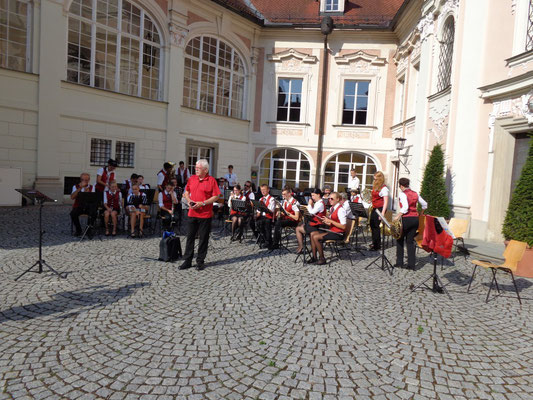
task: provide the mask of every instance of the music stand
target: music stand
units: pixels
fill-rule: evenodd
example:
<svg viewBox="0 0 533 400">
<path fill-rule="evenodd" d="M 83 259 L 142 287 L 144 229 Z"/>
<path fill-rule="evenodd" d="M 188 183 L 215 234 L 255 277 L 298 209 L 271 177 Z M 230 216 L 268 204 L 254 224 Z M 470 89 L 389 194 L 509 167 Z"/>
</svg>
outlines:
<svg viewBox="0 0 533 400">
<path fill-rule="evenodd" d="M 433 259 L 433 271 L 431 275 L 421 283 L 417 285 L 411 284 L 410 287 L 411 292 L 412 292 L 420 288 L 430 290 L 434 293 L 440 293 L 438 294 L 446 293 L 451 300 L 452 298 L 439 277 L 437 271 L 437 265 L 438 255 L 435 251 L 431 251 L 431 255 Z M 447 234 L 452 235 L 451 231 L 448 226 L 443 217 L 438 217 L 434 219 L 436 224 L 438 223 Z M 432 288 L 426 284 L 430 280 L 432 280 Z"/>
<path fill-rule="evenodd" d="M 257 200 L 251 200 L 251 201 L 253 205 L 253 209 L 254 213 L 259 212 L 268 214 L 272 214 L 271 212 L 261 201 Z M 258 235 L 256 241 L 254 245 L 254 249 L 256 248 L 255 247 L 259 242 L 262 239 L 263 242 L 266 242 L 266 238 L 264 236 L 262 230 L 258 231 Z"/>
<path fill-rule="evenodd" d="M 295 195 L 294 198 L 298 201 L 300 205 L 307 205 L 308 203 L 306 197 L 302 195 Z"/>
<path fill-rule="evenodd" d="M 89 231 L 95 232 L 101 242 L 102 240 L 101 235 L 95 228 L 94 224 L 96 220 L 96 215 L 92 215 L 92 211 L 95 214 L 99 204 L 103 201 L 103 196 L 105 192 L 80 192 L 78 196 L 80 207 L 88 209 L 89 214 L 86 226 L 80 239 L 79 243 L 81 243 L 86 236 L 89 237 L 88 235 Z"/>
<path fill-rule="evenodd" d="M 376 264 L 376 266 L 380 260 L 381 262 L 381 269 L 383 270 L 387 269 L 392 276 L 393 274 L 393 270 L 394 266 L 392 264 L 387 258 L 385 254 L 385 226 L 390 228 L 390 224 L 382 213 L 377 209 L 375 209 L 376 212 L 381 219 L 382 223 L 381 230 L 381 254 L 374 260 L 370 264 L 365 267 L 365 270 L 369 268 L 371 265 Z"/>
<path fill-rule="evenodd" d="M 39 257 L 37 261 L 30 267 L 17 277 L 15 280 L 16 281 L 29 272 L 34 272 L 39 274 L 43 273 L 43 266 L 61 278 L 66 278 L 66 276 L 63 276 L 48 264 L 42 257 L 42 239 L 45 232 L 42 227 L 42 214 L 43 204 L 46 202 L 56 202 L 56 200 L 52 199 L 40 192 L 36 190 L 20 189 L 14 189 L 18 192 L 23 196 L 39 205 Z M 39 266 L 38 267 L 37 271 L 33 271 L 33 267 Z"/>
<path fill-rule="evenodd" d="M 368 218 L 368 216 L 367 212 L 362 204 L 360 203 L 348 202 L 351 211 L 354 216 L 354 223 L 358 223 L 355 229 L 355 251 L 359 252 L 361 255 L 365 256 L 358 244 L 358 234 L 359 222 L 361 217 Z"/>
</svg>

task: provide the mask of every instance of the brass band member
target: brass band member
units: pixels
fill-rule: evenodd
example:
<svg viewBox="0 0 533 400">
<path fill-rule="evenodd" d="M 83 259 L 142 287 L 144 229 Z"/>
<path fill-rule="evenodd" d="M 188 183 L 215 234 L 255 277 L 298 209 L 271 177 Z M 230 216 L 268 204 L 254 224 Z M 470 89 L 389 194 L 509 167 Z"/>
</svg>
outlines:
<svg viewBox="0 0 533 400">
<path fill-rule="evenodd" d="M 274 214 L 275 206 L 275 202 L 273 197 L 269 193 L 269 189 L 268 185 L 264 184 L 260 186 L 262 196 L 260 200 L 268 210 L 268 212 L 261 212 L 257 211 L 257 218 L 256 223 L 257 229 L 261 232 L 263 236 L 264 242 L 260 244 L 260 248 L 265 248 L 272 249 L 272 223 Z"/>
<path fill-rule="evenodd" d="M 137 179 L 137 183 L 139 187 L 139 189 L 143 190 L 144 189 L 150 189 L 150 185 L 146 183 L 144 183 L 144 176 L 142 175 L 138 175 Z"/>
<path fill-rule="evenodd" d="M 173 222 L 176 223 L 178 222 L 178 215 L 174 212 L 174 207 L 178 202 L 174 189 L 172 185 L 169 180 L 166 184 L 165 190 L 164 190 L 158 194 L 158 201 L 160 209 L 160 214 L 162 221 L 163 228 L 167 230 L 170 228 Z"/>
<path fill-rule="evenodd" d="M 381 248 L 380 225 L 380 219 L 375 210 L 379 210 L 384 214 L 388 207 L 389 195 L 389 191 L 384 181 L 385 181 L 384 175 L 380 170 L 374 174 L 374 178 L 372 192 L 372 205 L 373 209 L 370 218 L 370 223 L 372 234 L 372 244 L 368 249 L 377 251 Z"/>
<path fill-rule="evenodd" d="M 131 188 L 131 192 L 127 198 L 127 203 L 126 212 L 129 216 L 130 220 L 130 235 L 133 239 L 135 236 L 135 228 L 137 220 L 139 220 L 139 237 L 143 237 L 143 232 L 144 220 L 149 208 L 148 204 L 148 200 L 146 194 L 141 192 L 138 184 L 134 184 Z"/>
<path fill-rule="evenodd" d="M 99 168 L 97 172 L 97 176 L 95 188 L 95 192 L 101 192 L 109 190 L 110 182 L 115 180 L 115 170 L 118 164 L 116 160 L 109 159 L 106 167 Z"/>
<path fill-rule="evenodd" d="M 342 238 L 346 227 L 346 223 L 347 219 L 345 210 L 340 203 L 341 197 L 339 193 L 333 192 L 328 199 L 331 205 L 330 212 L 330 217 L 324 217 L 320 218 L 321 222 L 329 227 L 329 232 L 315 231 L 310 234 L 312 249 L 312 257 L 309 263 L 317 263 L 317 265 L 322 265 L 326 264 L 323 251 L 323 242 L 329 240 L 338 240 Z M 317 251 L 319 258 L 317 261 Z"/>
<path fill-rule="evenodd" d="M 403 268 L 404 264 L 403 260 L 404 254 L 404 241 L 406 242 L 408 259 L 407 268 L 414 270 L 416 265 L 416 251 L 414 239 L 418 229 L 419 221 L 419 217 L 417 209 L 417 204 L 421 205 L 422 210 L 427 209 L 427 202 L 417 193 L 409 188 L 411 181 L 407 178 L 399 178 L 399 185 L 401 192 L 399 196 L 400 213 L 395 218 L 395 220 L 402 218 L 402 236 L 397 240 L 396 263 L 396 267 Z"/>
<path fill-rule="evenodd" d="M 178 184 L 182 189 L 186 187 L 185 186 L 190 176 L 190 174 L 188 170 L 185 166 L 184 161 L 180 161 L 179 164 L 178 170 L 176 172 L 176 176 L 178 179 Z"/>
<path fill-rule="evenodd" d="M 246 201 L 246 196 L 242 193 L 241 186 L 237 184 L 234 186 L 233 191 L 230 196 L 228 200 L 228 207 L 230 211 L 230 216 L 232 223 L 232 230 L 231 241 L 237 240 L 242 241 L 244 225 L 244 221 L 246 216 L 244 213 L 238 212 L 232 209 L 232 200 L 236 199 L 237 200 Z M 238 229 L 238 234 L 236 233 Z"/>
<path fill-rule="evenodd" d="M 255 200 L 254 186 L 251 181 L 246 181 L 244 185 L 244 189 L 243 193 L 248 203 L 252 208 L 252 205 L 251 200 Z M 255 222 L 254 218 L 249 216 L 248 218 L 250 227 L 256 238 L 257 236 Z"/>
<path fill-rule="evenodd" d="M 311 193 L 311 198 L 308 202 L 308 211 L 311 217 L 304 225 L 301 225 L 296 228 L 296 233 L 298 244 L 297 254 L 301 254 L 303 251 L 303 243 L 305 234 L 310 234 L 315 231 L 318 231 L 318 227 L 322 224 L 320 218 L 326 216 L 326 207 L 323 199 L 322 198 L 322 191 L 316 187 Z"/>
<path fill-rule="evenodd" d="M 116 236 L 117 226 L 117 218 L 121 211 L 122 207 L 122 194 L 118 188 L 117 182 L 113 181 L 109 185 L 109 190 L 104 193 L 104 198 L 103 202 L 105 210 L 104 213 L 105 231 L 105 235 L 109 236 L 109 229 L 108 227 L 109 219 L 111 216 L 113 228 L 112 231 L 112 236 Z"/>
<path fill-rule="evenodd" d="M 138 177 L 139 177 L 136 173 L 132 173 L 134 174 L 131 174 L 130 179 L 126 179 L 124 182 L 124 190 L 129 194 L 127 195 L 131 194 L 132 190 L 132 186 L 138 183 Z"/>
<path fill-rule="evenodd" d="M 157 177 L 157 183 L 159 191 L 159 192 L 163 192 L 165 189 L 168 182 L 170 181 L 171 177 L 171 173 L 173 168 L 175 164 L 171 162 L 165 162 L 162 169 L 158 172 Z"/>
<path fill-rule="evenodd" d="M 287 227 L 296 227 L 298 224 L 300 216 L 299 203 L 293 196 L 291 188 L 286 186 L 282 191 L 283 201 L 281 204 L 281 206 L 285 212 L 279 211 L 279 216 L 275 223 L 274 234 L 274 240 L 273 249 L 278 249 L 281 241 L 281 232 L 282 228 Z"/>
<path fill-rule="evenodd" d="M 80 176 L 80 182 L 72 187 L 72 191 L 70 197 L 74 201 L 70 215 L 71 216 L 71 220 L 75 228 L 75 235 L 79 237 L 82 233 L 81 226 L 79 220 L 79 216 L 82 214 L 87 214 L 89 219 L 92 221 L 96 218 L 96 211 L 97 213 L 96 205 L 85 205 L 81 204 L 78 197 L 79 193 L 86 192 L 94 192 L 95 190 L 94 186 L 90 184 L 90 175 L 87 173 L 82 173 Z"/>
<path fill-rule="evenodd" d="M 344 193 L 339 193 L 340 197 L 341 197 L 340 202 L 346 213 L 346 217 L 350 219 L 355 219 L 355 218 L 352 212 L 349 204 L 348 195 L 347 193 L 343 192 Z"/>
</svg>

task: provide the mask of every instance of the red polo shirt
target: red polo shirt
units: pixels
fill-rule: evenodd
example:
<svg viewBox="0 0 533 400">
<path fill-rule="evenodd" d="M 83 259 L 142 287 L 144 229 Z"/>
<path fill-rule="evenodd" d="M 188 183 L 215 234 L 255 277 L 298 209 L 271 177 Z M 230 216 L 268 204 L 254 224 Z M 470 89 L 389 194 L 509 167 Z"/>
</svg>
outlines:
<svg viewBox="0 0 533 400">
<path fill-rule="evenodd" d="M 189 192 L 191 201 L 196 202 L 203 202 L 214 196 L 220 196 L 220 191 L 217 182 L 214 178 L 209 175 L 201 179 L 196 175 L 192 175 L 187 182 L 186 189 Z M 188 217 L 205 218 L 211 218 L 213 215 L 213 204 L 208 205 L 195 209 L 189 208 Z"/>
</svg>

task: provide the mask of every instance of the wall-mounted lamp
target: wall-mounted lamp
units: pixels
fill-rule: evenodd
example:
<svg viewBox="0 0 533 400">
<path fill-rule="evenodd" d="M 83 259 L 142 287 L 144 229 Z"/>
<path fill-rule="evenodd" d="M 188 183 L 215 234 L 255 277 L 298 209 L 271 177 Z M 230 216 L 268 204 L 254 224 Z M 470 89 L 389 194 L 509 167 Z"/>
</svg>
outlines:
<svg viewBox="0 0 533 400">
<path fill-rule="evenodd" d="M 410 172 L 408 168 L 405 163 L 404 163 L 400 157 L 400 151 L 404 149 L 405 144 L 406 140 L 405 138 L 397 137 L 399 138 L 395 138 L 395 147 L 398 152 L 398 159 L 399 161 L 404 167 L 408 173 L 409 175 L 410 173 Z"/>
</svg>

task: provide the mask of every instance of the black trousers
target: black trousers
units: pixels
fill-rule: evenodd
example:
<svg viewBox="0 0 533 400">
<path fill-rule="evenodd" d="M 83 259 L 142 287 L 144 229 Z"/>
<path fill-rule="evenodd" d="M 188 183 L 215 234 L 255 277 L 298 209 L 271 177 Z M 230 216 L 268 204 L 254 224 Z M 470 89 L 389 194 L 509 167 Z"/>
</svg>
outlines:
<svg viewBox="0 0 533 400">
<path fill-rule="evenodd" d="M 70 213 L 71 219 L 76 231 L 78 234 L 82 231 L 79 219 L 80 215 L 86 214 L 89 216 L 88 223 L 91 224 L 95 222 L 97 212 L 97 208 L 96 204 L 94 205 L 89 205 L 78 207 L 73 207 Z"/>
<path fill-rule="evenodd" d="M 258 231 L 262 234 L 266 244 L 269 246 L 273 245 L 272 244 L 272 220 L 265 217 L 259 217 L 256 221 L 256 226 Z"/>
<path fill-rule="evenodd" d="M 194 255 L 194 246 L 197 233 L 199 238 L 198 253 L 196 259 L 197 263 L 204 263 L 207 254 L 209 237 L 211 230 L 211 226 L 212 218 L 205 218 L 189 217 L 188 229 L 186 245 L 184 256 L 185 261 L 192 262 Z"/>
<path fill-rule="evenodd" d="M 419 223 L 419 219 L 416 215 L 412 217 L 403 217 L 402 222 L 402 234 L 401 238 L 397 240 L 396 256 L 397 260 L 396 264 L 399 266 L 403 266 L 404 248 L 404 242 L 406 243 L 407 249 L 408 262 L 407 265 L 409 269 L 414 269 L 416 265 L 416 250 L 415 243 L 414 239 L 416 235 Z"/>
<path fill-rule="evenodd" d="M 380 222 L 381 222 L 378 215 L 375 208 L 374 210 L 373 208 L 370 218 L 370 224 L 372 235 L 372 244 L 375 249 L 379 249 L 381 246 L 381 237 Z M 383 208 L 376 208 L 382 212 L 383 212 Z"/>
<path fill-rule="evenodd" d="M 282 228 L 291 226 L 295 228 L 298 224 L 298 222 L 294 220 L 284 219 L 279 219 L 275 222 L 274 233 L 274 245 L 279 246 L 281 241 L 281 234 Z"/>
<path fill-rule="evenodd" d="M 180 221 L 181 211 L 179 211 L 175 209 L 173 214 L 171 215 L 168 211 L 164 210 L 161 210 L 160 214 L 161 216 L 163 229 L 168 230 L 171 228 L 172 223 L 176 224 Z"/>
</svg>

